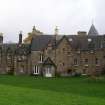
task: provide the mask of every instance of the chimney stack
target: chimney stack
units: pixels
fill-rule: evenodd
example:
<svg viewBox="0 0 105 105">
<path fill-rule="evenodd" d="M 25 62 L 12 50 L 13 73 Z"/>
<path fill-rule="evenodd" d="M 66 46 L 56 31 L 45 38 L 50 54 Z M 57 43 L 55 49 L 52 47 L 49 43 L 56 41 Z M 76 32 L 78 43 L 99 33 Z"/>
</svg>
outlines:
<svg viewBox="0 0 105 105">
<path fill-rule="evenodd" d="M 19 44 L 22 44 L 22 31 L 20 31 L 19 36 Z"/>
<path fill-rule="evenodd" d="M 0 33 L 0 44 L 3 44 L 3 33 Z"/>
<path fill-rule="evenodd" d="M 87 32 L 83 31 L 78 31 L 78 33 L 77 34 L 81 36 L 83 35 L 87 35 Z"/>
</svg>

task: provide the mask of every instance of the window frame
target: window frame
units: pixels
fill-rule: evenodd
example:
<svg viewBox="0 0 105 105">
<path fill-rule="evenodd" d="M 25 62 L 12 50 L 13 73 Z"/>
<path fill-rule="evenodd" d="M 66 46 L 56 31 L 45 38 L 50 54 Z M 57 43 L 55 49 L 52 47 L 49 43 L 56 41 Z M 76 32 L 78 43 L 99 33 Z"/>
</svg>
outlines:
<svg viewBox="0 0 105 105">
<path fill-rule="evenodd" d="M 39 74 L 39 66 L 37 65 L 35 65 L 33 69 L 33 74 Z"/>
<path fill-rule="evenodd" d="M 76 58 L 74 58 L 74 65 L 78 65 L 78 59 Z"/>
</svg>

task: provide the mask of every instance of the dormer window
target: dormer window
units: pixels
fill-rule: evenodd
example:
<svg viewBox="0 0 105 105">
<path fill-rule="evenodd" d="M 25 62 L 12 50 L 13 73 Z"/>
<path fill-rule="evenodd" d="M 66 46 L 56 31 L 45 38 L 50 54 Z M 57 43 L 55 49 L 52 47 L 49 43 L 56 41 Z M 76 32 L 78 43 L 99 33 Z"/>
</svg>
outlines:
<svg viewBox="0 0 105 105">
<path fill-rule="evenodd" d="M 91 42 L 93 40 L 90 38 L 89 37 L 88 42 Z"/>
<path fill-rule="evenodd" d="M 74 40 L 71 38 L 69 38 L 69 41 L 72 42 Z"/>
</svg>

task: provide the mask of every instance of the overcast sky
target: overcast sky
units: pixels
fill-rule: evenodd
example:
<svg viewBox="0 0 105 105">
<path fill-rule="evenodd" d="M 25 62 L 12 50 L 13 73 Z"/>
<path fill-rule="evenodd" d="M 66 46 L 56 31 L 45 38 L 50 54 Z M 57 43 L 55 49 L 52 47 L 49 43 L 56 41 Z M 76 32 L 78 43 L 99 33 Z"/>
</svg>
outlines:
<svg viewBox="0 0 105 105">
<path fill-rule="evenodd" d="M 22 30 L 25 38 L 28 32 L 31 32 L 32 28 L 32 26 L 36 25 L 36 28 L 45 33 L 52 34 L 54 33 L 54 29 L 56 25 L 57 26 L 59 27 L 59 33 L 64 34 L 76 34 L 78 30 L 79 31 L 88 31 L 92 23 L 92 20 L 94 20 L 94 23 L 100 34 L 104 34 L 105 32 L 105 0 L 0 0 L 0 32 L 3 32 L 4 34 L 4 39 L 6 42 L 10 42 L 10 41 L 14 42 L 18 41 L 18 34 L 20 30 Z"/>
</svg>

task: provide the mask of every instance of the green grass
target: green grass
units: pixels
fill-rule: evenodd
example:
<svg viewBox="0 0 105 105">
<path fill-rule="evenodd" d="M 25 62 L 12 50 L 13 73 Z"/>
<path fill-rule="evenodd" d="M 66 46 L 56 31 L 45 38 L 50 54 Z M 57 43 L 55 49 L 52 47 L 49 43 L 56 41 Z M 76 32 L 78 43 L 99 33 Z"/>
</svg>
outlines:
<svg viewBox="0 0 105 105">
<path fill-rule="evenodd" d="M 38 77 L 40 78 L 25 76 L 16 76 L 0 75 L 0 105 L 105 105 L 105 79 L 99 80 L 93 80 L 85 77 L 81 77 L 61 78 L 44 78 Z"/>
</svg>

